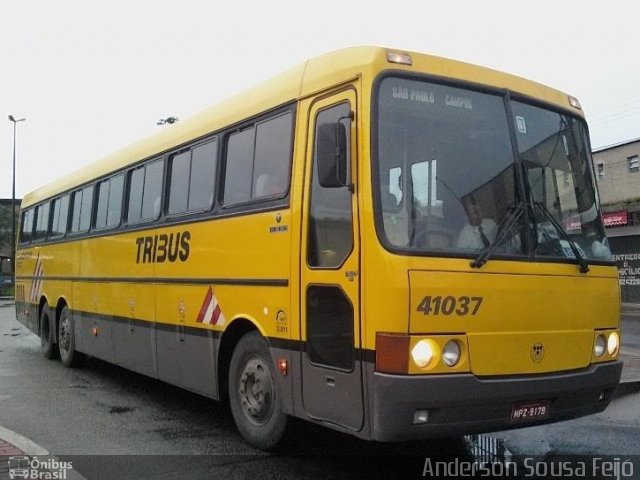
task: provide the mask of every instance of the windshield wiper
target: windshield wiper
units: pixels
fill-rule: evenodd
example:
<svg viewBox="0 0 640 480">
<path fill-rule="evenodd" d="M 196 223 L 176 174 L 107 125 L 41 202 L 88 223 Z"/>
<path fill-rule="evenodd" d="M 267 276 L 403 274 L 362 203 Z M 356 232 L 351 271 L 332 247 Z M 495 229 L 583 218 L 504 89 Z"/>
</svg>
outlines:
<svg viewBox="0 0 640 480">
<path fill-rule="evenodd" d="M 503 219 L 498 227 L 499 233 L 493 244 L 484 248 L 474 260 L 469 264 L 473 268 L 481 268 L 489 259 L 497 247 L 503 243 L 510 232 L 512 227 L 519 219 L 525 210 L 526 205 L 524 202 L 520 202 L 512 211 L 507 211 L 503 217 Z"/>
<path fill-rule="evenodd" d="M 567 241 L 579 265 L 581 274 L 589 272 L 588 262 L 582 254 L 574 241 L 570 237 L 562 226 L 542 202 L 534 202 L 534 204 L 544 215 L 554 227 L 560 236 Z"/>
</svg>

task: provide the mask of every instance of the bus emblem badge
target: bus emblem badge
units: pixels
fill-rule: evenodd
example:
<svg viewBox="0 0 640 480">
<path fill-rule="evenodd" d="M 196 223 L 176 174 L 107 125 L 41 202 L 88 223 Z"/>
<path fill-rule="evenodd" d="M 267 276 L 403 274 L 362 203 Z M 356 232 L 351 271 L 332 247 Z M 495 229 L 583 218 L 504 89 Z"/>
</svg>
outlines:
<svg viewBox="0 0 640 480">
<path fill-rule="evenodd" d="M 544 347 L 541 343 L 537 343 L 532 346 L 530 354 L 531 358 L 534 363 L 539 363 L 543 360 L 545 352 Z"/>
</svg>

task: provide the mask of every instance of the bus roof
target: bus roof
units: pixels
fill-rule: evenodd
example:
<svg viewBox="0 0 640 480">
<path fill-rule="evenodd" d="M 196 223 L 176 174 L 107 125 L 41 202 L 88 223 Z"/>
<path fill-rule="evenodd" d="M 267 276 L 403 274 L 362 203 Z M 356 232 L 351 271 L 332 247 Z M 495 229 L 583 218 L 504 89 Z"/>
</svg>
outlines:
<svg viewBox="0 0 640 480">
<path fill-rule="evenodd" d="M 142 160 L 147 159 L 271 109 L 356 77 L 371 79 L 382 70 L 402 70 L 426 73 L 440 77 L 462 80 L 477 84 L 506 89 L 551 103 L 566 109 L 571 108 L 566 94 L 538 83 L 510 74 L 463 62 L 425 54 L 381 47 L 360 46 L 342 49 L 312 58 L 260 84 L 120 150 L 102 159 L 87 165 L 24 196 L 22 204 L 24 208 Z M 411 55 L 412 65 L 408 66 L 389 62 L 386 55 L 391 51 Z M 576 115 L 581 116 L 581 111 L 573 110 Z"/>
</svg>

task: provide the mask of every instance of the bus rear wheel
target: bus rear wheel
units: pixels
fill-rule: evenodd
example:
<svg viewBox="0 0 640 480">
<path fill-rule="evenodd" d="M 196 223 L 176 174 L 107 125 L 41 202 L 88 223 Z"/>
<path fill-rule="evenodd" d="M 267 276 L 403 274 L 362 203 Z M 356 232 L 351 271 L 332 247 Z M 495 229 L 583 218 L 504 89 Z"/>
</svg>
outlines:
<svg viewBox="0 0 640 480">
<path fill-rule="evenodd" d="M 81 366 L 86 357 L 83 353 L 77 351 L 75 347 L 74 322 L 69 310 L 67 306 L 64 306 L 60 314 L 58 333 L 58 343 L 61 360 L 64 366 L 73 368 Z"/>
<path fill-rule="evenodd" d="M 42 307 L 40 314 L 40 328 L 41 350 L 45 358 L 50 359 L 57 359 L 59 355 L 58 346 L 55 342 L 55 326 L 51 320 L 49 308 L 48 304 L 46 302 Z"/>
<path fill-rule="evenodd" d="M 229 395 L 231 411 L 236 425 L 243 438 L 251 445 L 264 450 L 268 450 L 274 448 L 283 436 L 287 421 L 287 415 L 281 411 L 281 401 L 272 361 L 267 342 L 256 332 L 249 332 L 242 337 L 236 347 L 231 358 L 229 374 Z"/>
</svg>

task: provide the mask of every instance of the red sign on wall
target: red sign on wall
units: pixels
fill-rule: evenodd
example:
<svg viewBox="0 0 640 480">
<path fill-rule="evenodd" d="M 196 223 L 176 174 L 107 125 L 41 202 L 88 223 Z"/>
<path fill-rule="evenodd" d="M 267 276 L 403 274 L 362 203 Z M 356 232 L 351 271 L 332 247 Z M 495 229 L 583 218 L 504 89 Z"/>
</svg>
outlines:
<svg viewBox="0 0 640 480">
<path fill-rule="evenodd" d="M 628 215 L 626 211 L 619 211 L 617 212 L 609 212 L 603 213 L 603 219 L 605 227 L 613 226 L 617 226 L 626 225 L 628 222 Z"/>
</svg>

